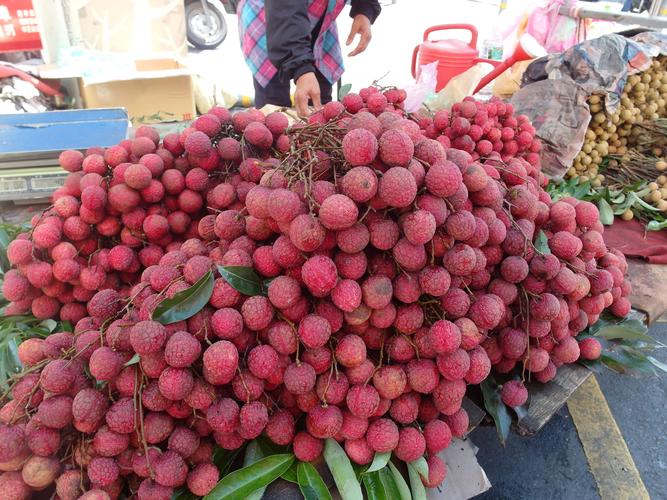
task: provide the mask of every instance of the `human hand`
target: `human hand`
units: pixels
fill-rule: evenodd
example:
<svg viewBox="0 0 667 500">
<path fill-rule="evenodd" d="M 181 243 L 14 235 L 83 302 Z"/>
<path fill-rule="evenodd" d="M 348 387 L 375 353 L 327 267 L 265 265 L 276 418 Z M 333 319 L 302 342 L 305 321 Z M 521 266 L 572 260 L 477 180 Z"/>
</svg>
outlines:
<svg viewBox="0 0 667 500">
<path fill-rule="evenodd" d="M 321 109 L 320 90 L 319 82 L 314 72 L 308 72 L 301 75 L 296 81 L 296 89 L 294 97 L 295 105 L 298 115 L 303 117 L 308 115 L 308 103 L 311 99 L 315 109 Z"/>
<path fill-rule="evenodd" d="M 360 36 L 359 44 L 347 55 L 352 57 L 364 51 L 370 42 L 372 36 L 371 31 L 371 24 L 369 19 L 363 14 L 357 14 L 354 18 L 346 43 L 347 46 L 351 45 L 357 34 Z"/>
</svg>

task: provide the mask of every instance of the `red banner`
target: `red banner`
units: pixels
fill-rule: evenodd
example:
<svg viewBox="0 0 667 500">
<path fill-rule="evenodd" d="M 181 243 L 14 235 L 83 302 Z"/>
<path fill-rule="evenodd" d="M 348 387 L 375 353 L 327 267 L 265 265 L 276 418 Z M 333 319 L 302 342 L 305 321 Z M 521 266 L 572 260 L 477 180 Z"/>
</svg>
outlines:
<svg viewBox="0 0 667 500">
<path fill-rule="evenodd" d="M 40 50 L 42 47 L 37 20 L 32 0 L 12 0 L 8 1 L 0 2 L 0 52 L 25 51 Z"/>
</svg>

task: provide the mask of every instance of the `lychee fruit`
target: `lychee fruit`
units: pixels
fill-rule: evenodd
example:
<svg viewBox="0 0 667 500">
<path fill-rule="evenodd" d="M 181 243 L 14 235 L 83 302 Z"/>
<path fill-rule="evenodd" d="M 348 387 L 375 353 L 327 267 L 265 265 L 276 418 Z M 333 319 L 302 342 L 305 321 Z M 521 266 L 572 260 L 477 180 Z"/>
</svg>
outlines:
<svg viewBox="0 0 667 500">
<path fill-rule="evenodd" d="M 383 173 L 380 179 L 378 189 L 378 196 L 387 206 L 398 208 L 403 208 L 408 206 L 414 201 L 417 191 L 417 185 L 414 177 L 410 171 L 402 167 L 393 167 Z"/>
<path fill-rule="evenodd" d="M 526 403 L 528 396 L 528 391 L 522 382 L 518 380 L 510 380 L 503 384 L 501 395 L 502 401 L 507 405 L 511 407 L 519 407 Z"/>
<path fill-rule="evenodd" d="M 366 435 L 367 443 L 372 450 L 379 453 L 385 453 L 393 451 L 399 443 L 399 438 L 400 436 L 398 428 L 392 419 L 385 418 L 379 418 L 371 423 L 368 428 Z"/>
<path fill-rule="evenodd" d="M 378 142 L 375 135 L 371 132 L 363 128 L 358 128 L 348 131 L 342 140 L 343 154 L 347 162 L 354 166 L 361 166 L 371 164 L 378 152 Z"/>
</svg>

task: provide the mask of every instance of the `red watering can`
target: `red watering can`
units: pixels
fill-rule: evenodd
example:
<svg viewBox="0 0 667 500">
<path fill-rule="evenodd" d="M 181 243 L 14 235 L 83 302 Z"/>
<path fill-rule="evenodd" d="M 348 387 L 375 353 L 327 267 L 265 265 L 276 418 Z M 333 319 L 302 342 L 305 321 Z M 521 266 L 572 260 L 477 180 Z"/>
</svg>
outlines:
<svg viewBox="0 0 667 500">
<path fill-rule="evenodd" d="M 423 42 L 414 48 L 412 60 L 412 76 L 417 78 L 417 69 L 423 65 L 438 61 L 436 92 L 442 90 L 452 78 L 466 71 L 479 62 L 487 62 L 495 67 L 490 73 L 483 77 L 473 93 L 476 93 L 518 61 L 528 60 L 547 55 L 545 49 L 529 34 L 522 35 L 512 55 L 504 61 L 496 61 L 479 57 L 477 46 L 478 32 L 474 26 L 467 24 L 436 25 L 427 29 L 423 36 Z M 445 31 L 448 30 L 468 30 L 472 36 L 468 44 L 458 39 L 428 40 L 430 34 L 436 31 Z"/>
<path fill-rule="evenodd" d="M 469 24 L 449 24 L 430 27 L 423 33 L 423 42 L 414 48 L 412 60 L 412 76 L 417 78 L 417 68 L 438 60 L 436 91 L 439 91 L 446 86 L 450 79 L 464 72 L 480 62 L 486 62 L 495 66 L 501 62 L 478 57 L 479 53 L 477 48 L 478 32 L 474 26 Z M 471 36 L 470 42 L 466 43 L 458 39 L 429 40 L 429 35 L 435 31 L 465 30 L 470 32 Z"/>
</svg>

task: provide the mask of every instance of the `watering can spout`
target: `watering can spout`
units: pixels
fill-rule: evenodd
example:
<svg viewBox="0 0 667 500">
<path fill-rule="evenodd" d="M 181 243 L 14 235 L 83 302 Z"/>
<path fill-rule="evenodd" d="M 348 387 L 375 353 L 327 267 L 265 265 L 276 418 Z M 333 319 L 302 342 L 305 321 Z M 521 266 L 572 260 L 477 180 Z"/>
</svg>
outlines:
<svg viewBox="0 0 667 500">
<path fill-rule="evenodd" d="M 526 33 L 521 36 L 512 55 L 500 63 L 489 73 L 482 78 L 472 94 L 477 93 L 492 81 L 517 62 L 543 57 L 547 55 L 546 51 L 535 39 L 532 35 Z"/>
</svg>

